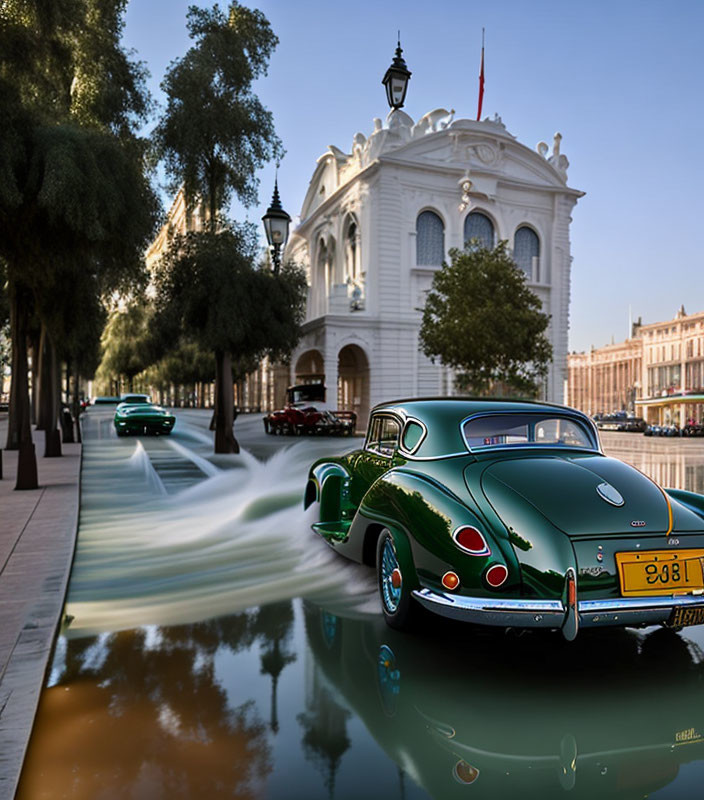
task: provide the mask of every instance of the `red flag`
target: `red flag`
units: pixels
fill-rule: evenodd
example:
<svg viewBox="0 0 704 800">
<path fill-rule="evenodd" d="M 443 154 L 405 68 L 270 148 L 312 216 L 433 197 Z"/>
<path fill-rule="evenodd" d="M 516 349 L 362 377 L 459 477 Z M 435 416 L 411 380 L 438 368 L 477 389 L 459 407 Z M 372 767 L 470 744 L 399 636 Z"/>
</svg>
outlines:
<svg viewBox="0 0 704 800">
<path fill-rule="evenodd" d="M 483 101 L 484 91 L 484 28 L 482 34 L 482 42 L 481 61 L 479 79 L 479 93 L 478 104 L 477 121 L 479 121 L 481 117 Z"/>
</svg>

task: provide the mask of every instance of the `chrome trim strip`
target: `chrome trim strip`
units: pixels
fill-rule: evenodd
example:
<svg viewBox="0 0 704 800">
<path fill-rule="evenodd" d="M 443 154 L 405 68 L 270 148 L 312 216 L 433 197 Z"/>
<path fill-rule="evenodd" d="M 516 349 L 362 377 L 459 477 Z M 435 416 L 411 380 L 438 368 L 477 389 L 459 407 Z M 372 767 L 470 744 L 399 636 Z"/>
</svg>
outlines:
<svg viewBox="0 0 704 800">
<path fill-rule="evenodd" d="M 420 456 L 408 455 L 399 449 L 399 454 L 405 459 L 409 461 L 421 462 L 426 461 L 436 461 L 448 458 L 467 457 L 472 455 L 469 451 L 465 451 L 453 453 L 441 454 L 433 456 Z"/>
<path fill-rule="evenodd" d="M 565 607 L 565 618 L 561 629 L 564 637 L 567 641 L 574 641 L 579 631 L 580 615 L 579 610 L 577 577 L 574 568 L 570 567 L 566 570 L 563 603 Z"/>
<path fill-rule="evenodd" d="M 441 615 L 478 624 L 514 627 L 542 627 L 562 629 L 568 615 L 568 610 L 562 600 L 489 597 L 469 597 L 421 588 L 412 592 L 413 597 L 425 607 Z M 574 623 L 577 627 L 614 624 L 622 626 L 665 622 L 673 609 L 680 607 L 704 607 L 704 595 L 671 595 L 667 596 L 578 600 Z"/>
<path fill-rule="evenodd" d="M 398 450 L 401 455 L 405 456 L 409 456 L 415 453 L 419 448 L 427 436 L 428 432 L 427 426 L 421 420 L 411 416 L 407 416 L 405 420 L 400 434 Z M 409 423 L 414 423 L 419 425 L 423 431 L 420 438 L 414 447 L 410 450 L 408 450 L 404 447 L 403 442 L 404 436 Z"/>
<path fill-rule="evenodd" d="M 704 595 L 667 595 L 647 597 L 615 598 L 596 600 L 583 600 L 579 602 L 579 610 L 581 614 L 623 612 L 634 610 L 669 610 L 677 607 L 693 605 L 704 605 Z"/>
</svg>

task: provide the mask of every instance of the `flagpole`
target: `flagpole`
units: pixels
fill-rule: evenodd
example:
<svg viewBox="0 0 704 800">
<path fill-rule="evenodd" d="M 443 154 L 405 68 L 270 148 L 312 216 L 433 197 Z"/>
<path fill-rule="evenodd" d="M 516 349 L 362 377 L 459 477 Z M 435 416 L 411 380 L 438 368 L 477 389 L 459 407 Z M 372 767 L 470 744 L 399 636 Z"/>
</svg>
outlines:
<svg viewBox="0 0 704 800">
<path fill-rule="evenodd" d="M 479 80 L 479 91 L 478 102 L 477 121 L 480 121 L 481 117 L 484 92 L 484 52 L 485 30 L 483 26 L 482 31 L 482 43 L 481 58 Z"/>
</svg>

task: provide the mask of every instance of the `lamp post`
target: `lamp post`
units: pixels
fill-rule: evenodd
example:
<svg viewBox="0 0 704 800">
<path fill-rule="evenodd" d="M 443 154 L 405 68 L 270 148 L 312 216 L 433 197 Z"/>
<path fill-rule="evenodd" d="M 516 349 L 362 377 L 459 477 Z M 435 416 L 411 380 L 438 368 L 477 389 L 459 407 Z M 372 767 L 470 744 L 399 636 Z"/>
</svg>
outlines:
<svg viewBox="0 0 704 800">
<path fill-rule="evenodd" d="M 268 244 L 273 250 L 272 256 L 274 265 L 274 273 L 278 274 L 281 264 L 281 253 L 288 239 L 289 231 L 289 227 L 291 220 L 289 215 L 282 207 L 279 194 L 277 178 L 275 180 L 275 186 L 271 204 L 266 213 L 262 218 L 267 238 Z"/>
<path fill-rule="evenodd" d="M 400 43 L 400 31 L 394 59 L 384 75 L 382 82 L 386 89 L 387 101 L 393 110 L 402 108 L 404 104 L 409 80 L 411 76 L 411 72 L 407 68 L 405 61 L 402 56 L 402 49 Z"/>
</svg>

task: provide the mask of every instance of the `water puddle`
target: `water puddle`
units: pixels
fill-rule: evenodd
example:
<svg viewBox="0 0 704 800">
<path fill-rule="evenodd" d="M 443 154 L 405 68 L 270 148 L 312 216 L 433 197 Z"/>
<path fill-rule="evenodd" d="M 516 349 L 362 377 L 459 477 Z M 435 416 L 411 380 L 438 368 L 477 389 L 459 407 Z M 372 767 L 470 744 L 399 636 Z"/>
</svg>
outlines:
<svg viewBox="0 0 704 800">
<path fill-rule="evenodd" d="M 281 800 L 392 798 L 400 800 L 477 798 L 689 798 L 699 796 L 704 771 L 704 628 L 689 628 L 678 634 L 661 629 L 585 631 L 569 646 L 555 633 L 504 634 L 435 618 L 416 636 L 388 629 L 380 615 L 373 571 L 342 560 L 309 530 L 311 519 L 300 504 L 308 465 L 333 445 L 312 439 L 281 449 L 268 442 L 255 444 L 266 456 L 210 457 L 211 437 L 194 412 L 169 439 L 116 439 L 107 420 L 97 416 L 86 431 L 79 540 L 66 609 L 66 619 L 40 705 L 17 800 L 164 800 L 174 798 L 229 798 Z M 704 462 L 700 451 L 651 451 L 634 441 L 604 437 L 605 451 L 629 461 L 666 484 L 694 488 Z"/>
</svg>

